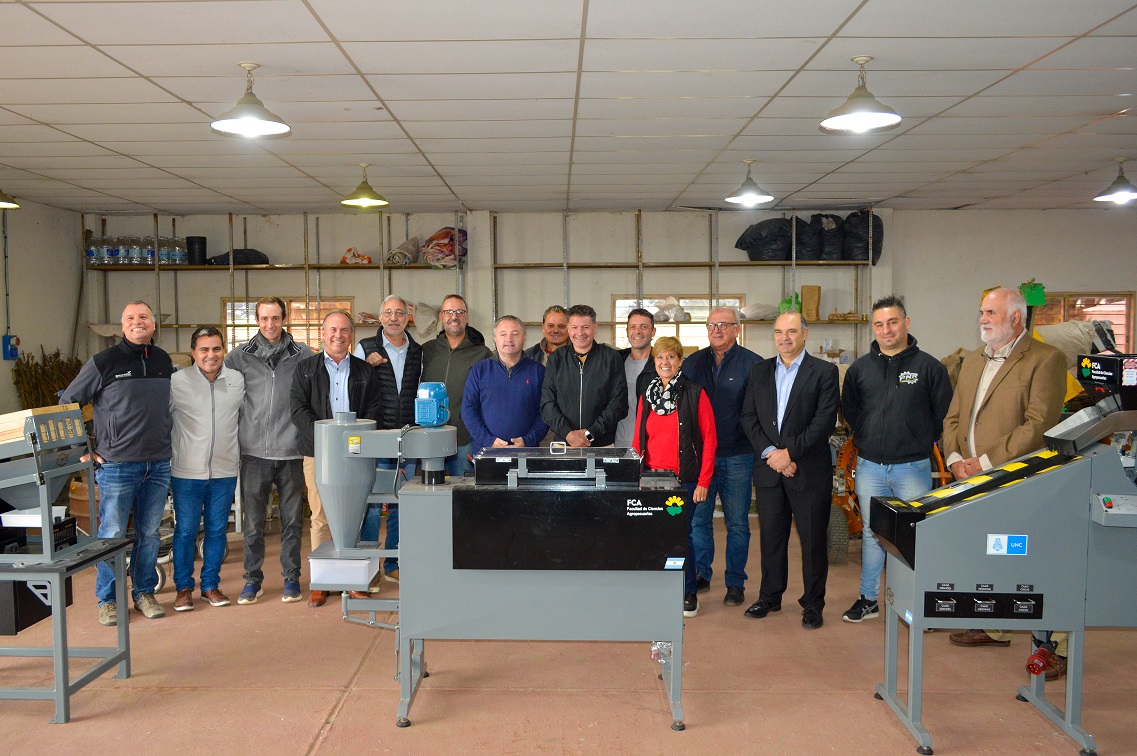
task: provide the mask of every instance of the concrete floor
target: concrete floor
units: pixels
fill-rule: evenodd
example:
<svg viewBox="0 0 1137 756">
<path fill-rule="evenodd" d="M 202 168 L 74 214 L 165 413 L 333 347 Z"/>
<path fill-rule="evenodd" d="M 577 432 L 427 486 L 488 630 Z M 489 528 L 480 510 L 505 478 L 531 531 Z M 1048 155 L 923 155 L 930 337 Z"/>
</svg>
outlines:
<svg viewBox="0 0 1137 756">
<path fill-rule="evenodd" d="M 684 688 L 687 731 L 672 732 L 666 697 L 647 643 L 590 643 L 431 641 L 425 645 L 429 672 L 411 708 L 412 727 L 394 727 L 399 695 L 395 679 L 394 632 L 343 622 L 338 600 L 313 610 L 303 602 L 283 605 L 271 534 L 265 595 L 253 606 L 236 605 L 242 583 L 241 550 L 236 543 L 222 571 L 222 588 L 235 602 L 219 609 L 198 601 L 195 611 L 174 614 L 172 586 L 158 595 L 168 617 L 149 621 L 130 611 L 133 677 L 121 680 L 105 675 L 72 697 L 72 722 L 50 726 L 53 704 L 41 701 L 0 701 L 0 750 L 12 754 L 139 753 L 345 754 L 350 753 L 755 753 L 912 754 L 917 745 L 883 702 L 873 699 L 874 686 L 883 679 L 883 616 L 855 626 L 840 619 L 857 594 L 860 542 L 853 542 L 849 561 L 831 567 L 824 628 L 803 630 L 793 599 L 800 590 L 800 571 L 793 567 L 784 611 L 756 621 L 722 604 L 722 520 L 715 520 L 719 562 L 711 591 L 701 595 L 699 615 L 686 621 Z M 1074 754 L 1075 743 L 1013 694 L 1026 678 L 1027 636 L 1019 634 L 1009 649 L 961 649 L 949 646 L 945 631 L 927 636 L 923 721 L 932 734 L 935 754 L 1025 753 Z M 1100 754 L 1137 753 L 1137 632 L 1097 629 L 1088 633 L 1083 725 L 1096 739 Z M 92 569 L 75 580 L 75 605 L 68 610 L 73 645 L 113 645 L 113 630 L 97 625 Z M 51 678 L 49 660 L 0 657 L 0 687 L 42 685 Z M 44 621 L 13 638 L 0 638 L 2 645 L 50 645 L 50 624 Z M 752 538 L 748 602 L 757 596 L 758 538 Z M 397 595 L 397 586 L 385 582 L 381 596 Z M 799 563 L 795 536 L 790 565 Z"/>
</svg>

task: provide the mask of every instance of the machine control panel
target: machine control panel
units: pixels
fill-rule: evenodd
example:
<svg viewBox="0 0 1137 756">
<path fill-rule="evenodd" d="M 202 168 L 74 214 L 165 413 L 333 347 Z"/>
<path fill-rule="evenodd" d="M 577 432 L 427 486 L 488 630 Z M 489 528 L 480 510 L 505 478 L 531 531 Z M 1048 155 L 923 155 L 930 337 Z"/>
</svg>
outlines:
<svg viewBox="0 0 1137 756">
<path fill-rule="evenodd" d="M 1137 527 L 1137 495 L 1131 494 L 1093 494 L 1091 515 L 1093 520 L 1101 525 L 1117 527 Z"/>
<path fill-rule="evenodd" d="M 1043 593 L 1001 593 L 940 591 L 925 593 L 924 608 L 924 616 L 928 618 L 987 618 L 1010 619 L 1040 619 L 1043 615 Z"/>
</svg>

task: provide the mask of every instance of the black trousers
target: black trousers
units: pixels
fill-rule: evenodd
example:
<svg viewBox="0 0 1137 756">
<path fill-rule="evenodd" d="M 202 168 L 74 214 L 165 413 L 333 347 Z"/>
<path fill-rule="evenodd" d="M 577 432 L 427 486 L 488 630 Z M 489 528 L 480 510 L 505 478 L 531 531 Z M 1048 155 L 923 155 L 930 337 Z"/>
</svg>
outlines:
<svg viewBox="0 0 1137 756">
<path fill-rule="evenodd" d="M 823 611 L 828 568 L 827 531 L 832 505 L 829 489 L 799 491 L 786 488 L 784 480 L 772 487 L 756 487 L 757 505 L 759 520 L 762 576 L 759 599 L 775 604 L 780 604 L 788 582 L 788 544 L 792 520 L 797 526 L 802 554 L 802 573 L 804 590 L 799 602 L 802 607 Z"/>
</svg>

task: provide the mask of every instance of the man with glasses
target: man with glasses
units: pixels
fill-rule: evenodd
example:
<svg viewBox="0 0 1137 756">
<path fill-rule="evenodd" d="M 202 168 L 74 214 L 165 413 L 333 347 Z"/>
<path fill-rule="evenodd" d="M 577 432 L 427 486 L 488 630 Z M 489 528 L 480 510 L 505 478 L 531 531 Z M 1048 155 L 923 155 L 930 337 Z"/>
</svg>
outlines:
<svg viewBox="0 0 1137 756">
<path fill-rule="evenodd" d="M 471 435 L 462 421 L 461 414 L 464 388 L 471 366 L 477 362 L 492 356 L 481 333 L 469 326 L 468 308 L 465 300 L 460 294 L 451 294 L 444 298 L 439 313 L 443 329 L 436 338 L 423 345 L 423 382 L 443 382 L 446 386 L 450 410 L 450 424 L 457 428 L 457 453 L 446 458 L 447 473 L 452 476 L 461 476 L 473 469 L 469 457 L 472 451 Z"/>
<path fill-rule="evenodd" d="M 543 338 L 536 344 L 524 351 L 522 355 L 544 366 L 553 352 L 568 343 L 568 317 L 566 309 L 559 305 L 552 305 L 544 311 L 542 323 Z"/>
<path fill-rule="evenodd" d="M 654 317 L 650 311 L 642 308 L 635 308 L 629 313 L 626 329 L 629 347 L 618 352 L 623 360 L 626 381 L 628 385 L 628 414 L 617 424 L 615 446 L 620 447 L 631 447 L 636 421 L 635 415 L 638 400 L 656 373 L 654 361 L 651 355 L 653 338 L 656 332 Z"/>
<path fill-rule="evenodd" d="M 628 414 L 628 393 L 622 360 L 618 352 L 610 346 L 594 342 L 597 327 L 595 310 L 591 306 L 579 304 L 568 308 L 570 346 L 555 351 L 548 361 L 542 392 L 542 417 L 550 427 L 556 439 L 574 447 L 611 446 L 614 442 L 617 423 Z"/>
<path fill-rule="evenodd" d="M 382 328 L 376 336 L 360 340 L 353 354 L 371 364 L 377 376 L 382 394 L 383 428 L 400 428 L 414 422 L 414 403 L 422 371 L 423 349 L 406 330 L 409 321 L 410 307 L 401 296 L 392 294 L 386 297 L 381 306 L 380 319 Z M 381 522 L 382 505 L 370 504 L 365 518 L 360 538 L 365 541 L 377 541 Z M 388 506 L 387 527 L 383 549 L 397 549 L 399 538 L 397 506 Z M 398 582 L 398 560 L 392 556 L 384 560 L 383 570 L 385 578 L 392 582 Z M 409 479 L 414 474 L 415 460 L 403 460 L 402 473 Z M 395 459 L 379 459 L 376 465 L 381 469 L 395 469 Z"/>
<path fill-rule="evenodd" d="M 739 312 L 733 307 L 718 307 L 710 312 L 707 323 L 709 346 L 698 351 L 685 361 L 684 368 L 692 381 L 704 387 L 711 401 L 715 419 L 718 444 L 713 478 L 705 501 L 696 504 L 694 512 L 693 537 L 699 593 L 709 590 L 715 549 L 713 519 L 716 495 L 721 501 L 726 528 L 726 562 L 724 603 L 728 606 L 740 606 L 744 600 L 750 537 L 749 513 L 751 505 L 751 485 L 754 462 L 754 451 L 741 426 L 741 410 L 751 366 L 763 360 L 760 356 L 737 343 L 740 327 Z"/>
<path fill-rule="evenodd" d="M 307 345 L 296 341 L 283 327 L 286 311 L 284 300 L 268 295 L 254 305 L 258 331 L 248 343 L 236 347 L 225 359 L 225 365 L 241 373 L 245 381 L 245 394 L 238 434 L 241 453 L 240 476 L 244 546 L 245 585 L 238 598 L 239 605 L 255 604 L 263 592 L 264 532 L 266 515 L 274 483 L 278 491 L 281 532 L 280 560 L 284 586 L 281 600 L 287 603 L 300 601 L 300 552 L 303 517 L 304 473 L 299 431 L 292 423 L 289 391 L 297 364 L 314 353 Z"/>
</svg>

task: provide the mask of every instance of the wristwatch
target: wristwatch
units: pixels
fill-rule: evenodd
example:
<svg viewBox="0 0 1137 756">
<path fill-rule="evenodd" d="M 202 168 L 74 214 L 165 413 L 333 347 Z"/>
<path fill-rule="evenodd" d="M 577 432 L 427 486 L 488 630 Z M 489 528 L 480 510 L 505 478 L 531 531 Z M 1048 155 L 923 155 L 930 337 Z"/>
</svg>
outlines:
<svg viewBox="0 0 1137 756">
<path fill-rule="evenodd" d="M 594 436 L 588 429 L 584 429 L 583 434 L 587 441 L 591 444 L 594 440 Z"/>
</svg>

